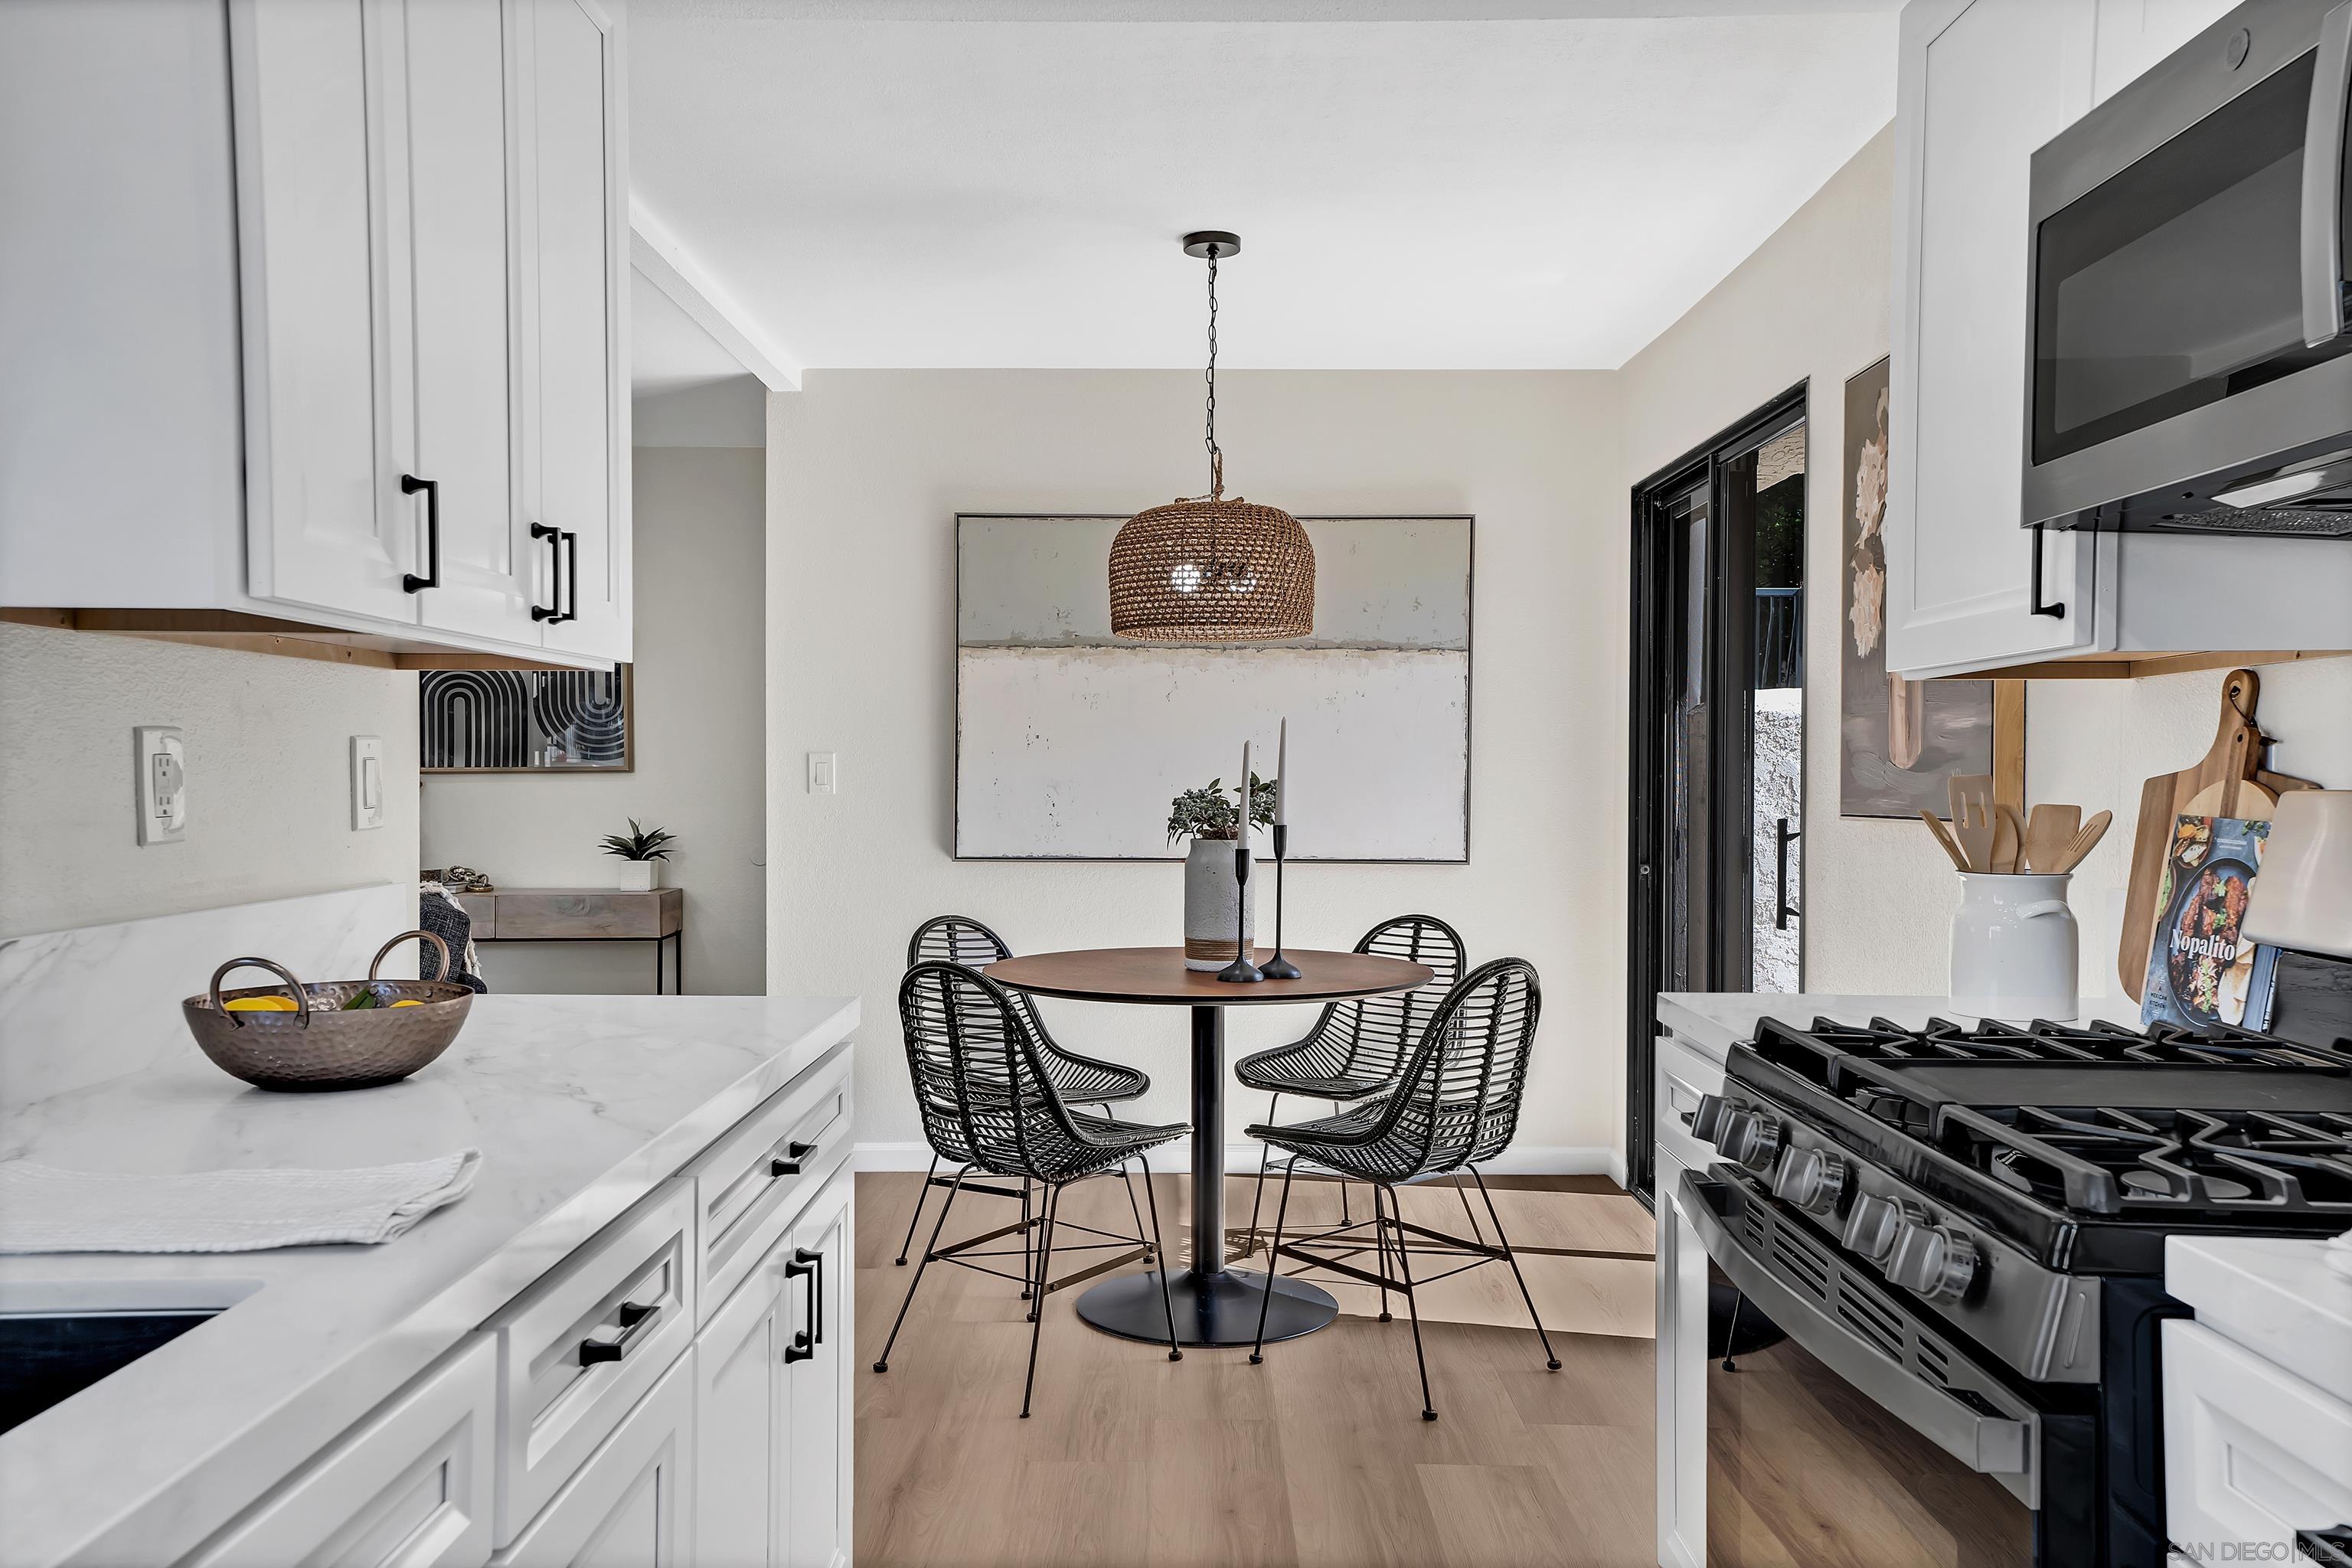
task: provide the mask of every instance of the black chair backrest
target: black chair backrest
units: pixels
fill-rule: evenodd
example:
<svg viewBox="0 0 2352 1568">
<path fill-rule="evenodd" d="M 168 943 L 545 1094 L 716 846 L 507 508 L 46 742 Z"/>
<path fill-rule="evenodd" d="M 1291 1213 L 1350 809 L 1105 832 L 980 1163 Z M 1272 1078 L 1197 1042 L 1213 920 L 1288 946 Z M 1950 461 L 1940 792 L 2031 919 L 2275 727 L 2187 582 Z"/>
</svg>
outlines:
<svg viewBox="0 0 2352 1568">
<path fill-rule="evenodd" d="M 1378 954 L 1425 964 L 1434 971 L 1433 980 L 1415 991 L 1328 1005 L 1315 1032 L 1340 1050 L 1344 1073 L 1393 1074 L 1419 1042 L 1442 997 L 1458 982 L 1467 963 L 1464 940 L 1449 924 L 1433 916 L 1412 914 L 1394 917 L 1373 927 L 1354 945 L 1356 952 Z"/>
<path fill-rule="evenodd" d="M 926 960 L 913 964 L 901 979 L 899 1007 L 909 1069 L 927 1136 L 942 1159 L 1000 1173 L 1029 1173 L 1078 1137 L 1043 1067 L 1038 1046 L 1008 992 L 971 967 L 947 961 Z"/>
<path fill-rule="evenodd" d="M 1013 956 L 1008 945 L 991 928 L 970 917 L 945 913 L 928 920 L 917 928 L 908 943 L 907 962 L 908 968 L 926 961 L 940 961 L 977 967 Z"/>
<path fill-rule="evenodd" d="M 1516 1131 L 1541 1003 L 1539 980 L 1534 967 L 1522 958 L 1502 958 L 1483 964 L 1461 980 L 1439 1004 L 1389 1106 L 1391 1123 L 1421 1146 L 1420 1171 L 1438 1173 L 1492 1158 L 1508 1145 Z"/>
</svg>

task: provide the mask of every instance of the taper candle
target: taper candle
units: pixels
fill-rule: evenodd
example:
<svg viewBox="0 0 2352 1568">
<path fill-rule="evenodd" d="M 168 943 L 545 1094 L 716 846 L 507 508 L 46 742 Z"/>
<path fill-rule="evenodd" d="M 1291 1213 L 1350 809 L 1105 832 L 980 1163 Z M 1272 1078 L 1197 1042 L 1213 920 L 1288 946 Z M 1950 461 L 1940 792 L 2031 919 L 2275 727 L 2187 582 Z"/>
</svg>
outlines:
<svg viewBox="0 0 2352 1568">
<path fill-rule="evenodd" d="M 1276 826 L 1286 825 L 1286 793 L 1288 771 L 1286 762 L 1286 717 L 1280 721 L 1278 738 L 1276 795 L 1274 820 Z"/>
<path fill-rule="evenodd" d="M 1241 841 L 1246 846 L 1251 827 L 1251 742 L 1245 739 L 1243 762 L 1241 789 Z"/>
</svg>

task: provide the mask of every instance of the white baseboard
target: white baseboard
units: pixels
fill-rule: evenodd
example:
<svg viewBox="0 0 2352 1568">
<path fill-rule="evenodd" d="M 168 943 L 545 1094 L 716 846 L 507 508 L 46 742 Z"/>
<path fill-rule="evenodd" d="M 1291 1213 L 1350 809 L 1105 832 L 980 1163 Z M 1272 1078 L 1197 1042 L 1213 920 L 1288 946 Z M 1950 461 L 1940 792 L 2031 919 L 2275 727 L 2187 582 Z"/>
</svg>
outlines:
<svg viewBox="0 0 2352 1568">
<path fill-rule="evenodd" d="M 1489 1174 L 1602 1174 L 1623 1187 L 1628 1172 L 1622 1155 L 1613 1149 L 1582 1146 L 1542 1146 L 1517 1145 L 1481 1167 Z M 917 1142 L 859 1142 L 851 1158 L 859 1172 L 920 1172 L 929 1167 L 932 1153 L 929 1144 Z M 1190 1172 L 1190 1154 L 1181 1141 L 1150 1152 L 1145 1161 L 1153 1171 L 1178 1173 Z M 1226 1145 L 1226 1169 L 1232 1173 L 1255 1173 L 1263 1147 L 1251 1141 Z"/>
</svg>

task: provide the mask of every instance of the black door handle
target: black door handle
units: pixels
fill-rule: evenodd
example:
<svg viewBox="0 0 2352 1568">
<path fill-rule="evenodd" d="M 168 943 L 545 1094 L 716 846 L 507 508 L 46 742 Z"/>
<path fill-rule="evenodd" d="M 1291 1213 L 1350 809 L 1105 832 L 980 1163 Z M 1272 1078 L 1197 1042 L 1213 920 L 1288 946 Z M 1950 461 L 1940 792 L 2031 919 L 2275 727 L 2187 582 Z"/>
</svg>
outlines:
<svg viewBox="0 0 2352 1568">
<path fill-rule="evenodd" d="M 771 1158 L 771 1178 L 801 1174 L 803 1161 L 816 1151 L 817 1145 L 799 1142 L 788 1143 L 784 1156 Z"/>
<path fill-rule="evenodd" d="M 1777 818 L 1776 837 L 1776 854 L 1777 867 L 1775 930 L 1785 931 L 1791 918 L 1801 918 L 1801 911 L 1790 904 L 1787 899 L 1790 844 L 1803 836 L 1801 831 L 1791 832 L 1789 817 Z"/>
<path fill-rule="evenodd" d="M 806 1279 L 811 1280 L 808 1295 L 810 1331 L 796 1331 L 783 1353 L 783 1360 L 787 1364 L 814 1359 L 814 1346 L 824 1342 L 823 1306 L 823 1253 L 797 1247 L 792 1258 L 786 1261 L 783 1271 L 787 1279 Z"/>
<path fill-rule="evenodd" d="M 618 1307 L 617 1319 L 623 1331 L 614 1341 L 583 1340 L 579 1348 L 579 1363 L 583 1366 L 622 1361 L 648 1333 L 662 1310 L 660 1303 L 645 1304 L 625 1301 Z"/>
<path fill-rule="evenodd" d="M 439 540 L 438 519 L 438 481 L 404 474 L 399 483 L 404 495 L 412 495 L 422 489 L 426 498 L 427 573 L 421 576 L 413 573 L 404 574 L 403 584 L 404 591 L 412 593 L 438 585 Z"/>
<path fill-rule="evenodd" d="M 2032 557 L 2030 584 L 2030 610 L 2032 615 L 2061 618 L 2065 617 L 2067 606 L 2063 601 L 2045 604 L 2043 600 L 2043 524 L 2038 522 L 2032 525 Z"/>
<path fill-rule="evenodd" d="M 564 562 L 565 590 L 563 597 L 565 607 L 562 613 L 551 618 L 555 621 L 566 622 L 577 620 L 577 532 L 572 531 L 560 531 L 559 550 Z"/>
<path fill-rule="evenodd" d="M 530 537 L 535 541 L 545 539 L 551 542 L 548 584 L 552 603 L 543 607 L 534 601 L 531 606 L 531 617 L 536 623 L 561 619 L 561 587 L 559 578 L 562 562 L 561 531 L 542 523 L 535 522 L 530 525 Z"/>
</svg>

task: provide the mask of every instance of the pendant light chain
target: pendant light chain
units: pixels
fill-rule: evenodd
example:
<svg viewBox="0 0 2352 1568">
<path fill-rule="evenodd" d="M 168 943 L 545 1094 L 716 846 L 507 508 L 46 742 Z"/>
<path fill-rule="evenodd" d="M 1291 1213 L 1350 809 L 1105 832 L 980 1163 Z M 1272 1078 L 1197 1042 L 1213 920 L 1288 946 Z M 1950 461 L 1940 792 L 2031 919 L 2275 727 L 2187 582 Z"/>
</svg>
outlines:
<svg viewBox="0 0 2352 1568">
<path fill-rule="evenodd" d="M 1208 353 L 1206 374 L 1206 431 L 1204 445 L 1211 459 L 1212 500 L 1223 499 L 1222 453 L 1215 437 L 1216 396 L 1217 314 L 1216 281 L 1219 247 L 1213 244 L 1207 247 L 1208 327 L 1207 331 Z"/>
</svg>

